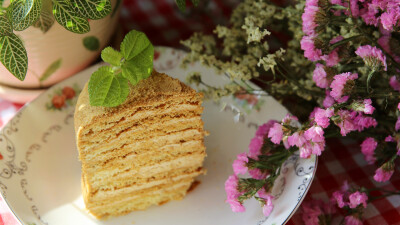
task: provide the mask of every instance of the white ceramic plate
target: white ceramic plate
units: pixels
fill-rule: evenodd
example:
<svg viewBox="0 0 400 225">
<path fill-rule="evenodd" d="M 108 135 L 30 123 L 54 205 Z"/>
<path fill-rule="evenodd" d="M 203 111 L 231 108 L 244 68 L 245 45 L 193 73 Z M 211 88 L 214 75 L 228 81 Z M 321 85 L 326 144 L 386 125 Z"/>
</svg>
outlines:
<svg viewBox="0 0 400 225">
<path fill-rule="evenodd" d="M 271 119 L 281 120 L 288 111 L 271 97 L 240 99 L 223 99 L 226 104 L 224 108 L 212 102 L 206 102 L 203 116 L 205 127 L 211 135 L 206 138 L 207 156 L 204 166 L 208 171 L 207 175 L 198 177 L 200 184 L 181 201 L 173 201 L 161 206 L 154 206 L 144 211 L 133 212 L 125 216 L 110 219 L 106 221 L 98 221 L 85 210 L 80 190 L 80 165 L 75 145 L 73 125 L 73 113 L 76 97 L 67 101 L 61 109 L 57 109 L 51 104 L 53 96 L 59 94 L 62 88 L 69 86 L 77 91 L 82 88 L 92 72 L 97 69 L 98 65 L 88 69 L 65 81 L 51 88 L 21 110 L 0 132 L 0 187 L 3 196 L 21 224 L 76 225 L 96 225 L 169 224 L 174 225 L 233 224 L 284 224 L 296 210 L 304 197 L 314 176 L 316 165 L 316 158 L 302 159 L 295 155 L 286 162 L 273 192 L 277 197 L 274 201 L 275 207 L 268 219 L 263 216 L 259 203 L 252 200 L 245 203 L 247 209 L 245 213 L 233 213 L 225 200 L 224 182 L 232 172 L 231 164 L 238 153 L 247 151 L 247 147 L 256 130 L 257 126 Z M 188 72 L 177 67 L 184 53 L 168 48 L 157 48 L 154 67 L 184 81 Z M 214 72 L 199 65 L 193 65 L 189 70 L 202 72 L 209 75 L 205 79 L 208 83 L 217 84 L 223 82 Z M 247 112 L 250 107 L 260 107 L 259 111 Z"/>
</svg>

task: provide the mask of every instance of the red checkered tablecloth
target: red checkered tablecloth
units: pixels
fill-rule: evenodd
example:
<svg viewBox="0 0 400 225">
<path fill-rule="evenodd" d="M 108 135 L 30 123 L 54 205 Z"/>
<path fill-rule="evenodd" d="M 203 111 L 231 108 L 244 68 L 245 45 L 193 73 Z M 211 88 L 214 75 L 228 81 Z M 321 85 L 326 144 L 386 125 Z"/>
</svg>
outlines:
<svg viewBox="0 0 400 225">
<path fill-rule="evenodd" d="M 203 0 L 199 8 L 189 7 L 187 13 L 181 13 L 176 6 L 174 0 L 125 0 L 121 13 L 121 25 L 124 31 L 135 29 L 144 31 L 155 45 L 162 45 L 179 47 L 179 40 L 187 38 L 194 32 L 198 31 L 211 32 L 214 27 L 218 24 L 225 24 L 232 9 L 240 0 Z M 339 189 L 346 179 L 351 185 L 363 186 L 367 188 L 372 188 L 376 186 L 391 190 L 400 190 L 400 171 L 396 170 L 390 182 L 379 184 L 373 181 L 372 176 L 376 168 L 374 165 L 367 165 L 360 151 L 359 145 L 353 141 L 349 140 L 340 141 L 336 140 L 331 140 L 327 142 L 328 147 L 319 159 L 316 176 L 306 197 L 305 201 L 312 199 L 322 199 L 327 201 L 333 192 Z M 384 225 L 388 224 L 393 225 L 400 224 L 400 196 L 393 196 L 377 200 L 367 206 L 364 216 L 364 224 L 371 225 Z M 0 128 L 23 106 L 0 99 Z M 3 199 L 0 199 L 0 225 L 13 225 L 18 223 L 13 217 Z M 300 208 L 287 224 L 292 225 L 304 224 L 301 218 L 301 210 Z M 382 193 L 377 192 L 372 192 L 373 195 L 378 195 Z M 335 221 L 340 221 L 339 216 Z"/>
</svg>

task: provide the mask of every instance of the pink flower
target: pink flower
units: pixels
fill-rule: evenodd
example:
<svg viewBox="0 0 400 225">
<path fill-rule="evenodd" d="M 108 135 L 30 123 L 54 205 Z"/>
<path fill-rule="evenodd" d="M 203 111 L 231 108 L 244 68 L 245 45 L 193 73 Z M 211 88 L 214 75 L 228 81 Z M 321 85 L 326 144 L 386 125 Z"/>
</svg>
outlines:
<svg viewBox="0 0 400 225">
<path fill-rule="evenodd" d="M 323 219 L 324 216 L 329 216 L 334 213 L 336 212 L 333 202 L 329 201 L 331 202 L 326 203 L 321 200 L 312 199 L 311 201 L 304 201 L 301 206 L 302 208 L 302 217 L 304 224 L 309 225 L 319 225 L 320 219 Z"/>
<path fill-rule="evenodd" d="M 400 102 L 399 102 L 397 107 L 400 112 Z"/>
<path fill-rule="evenodd" d="M 318 87 L 322 88 L 326 88 L 328 87 L 330 82 L 327 79 L 327 75 L 322 64 L 317 63 L 315 69 L 313 73 L 313 79 Z"/>
<path fill-rule="evenodd" d="M 257 168 L 255 169 L 249 169 L 248 171 L 251 177 L 255 179 L 261 180 L 266 178 L 268 174 L 261 171 L 261 170 Z"/>
<path fill-rule="evenodd" d="M 340 61 L 340 59 L 338 53 L 338 48 L 335 48 L 332 52 L 327 55 L 323 55 L 321 58 L 325 61 L 327 66 L 331 67 L 337 65 Z"/>
<path fill-rule="evenodd" d="M 366 193 L 357 191 L 351 194 L 350 193 L 349 200 L 349 207 L 351 208 L 355 208 L 359 205 L 362 204 L 365 209 L 367 207 L 367 203 L 368 197 Z"/>
<path fill-rule="evenodd" d="M 338 114 L 340 117 L 340 122 L 336 125 L 339 126 L 341 135 L 344 136 L 346 136 L 346 134 L 357 129 L 352 119 L 352 114 L 347 110 L 339 110 Z"/>
<path fill-rule="evenodd" d="M 373 113 L 375 109 L 372 105 L 372 100 L 370 99 L 365 99 L 364 102 L 364 113 L 367 114 L 373 114 Z"/>
<path fill-rule="evenodd" d="M 387 11 L 381 14 L 380 19 L 382 25 L 384 29 L 391 31 L 392 31 L 394 26 L 397 26 L 400 18 L 400 3 L 398 2 L 396 3 L 387 5 Z"/>
<path fill-rule="evenodd" d="M 376 142 L 374 138 L 370 137 L 368 137 L 362 142 L 361 147 L 361 151 L 363 154 L 365 159 L 368 163 L 369 164 L 373 164 L 376 160 L 376 158 L 374 156 L 374 152 L 376 148 L 378 143 Z"/>
<path fill-rule="evenodd" d="M 311 156 L 312 152 L 312 145 L 311 147 L 310 143 L 307 142 L 306 144 L 299 148 L 300 153 L 300 157 L 303 158 L 309 158 Z"/>
<path fill-rule="evenodd" d="M 251 139 L 249 146 L 249 157 L 253 158 L 254 159 L 258 159 L 258 157 L 261 153 L 261 148 L 263 144 L 263 138 L 259 137 L 260 136 L 255 136 L 255 137 Z"/>
<path fill-rule="evenodd" d="M 243 212 L 245 211 L 245 207 L 240 203 L 238 199 L 241 194 L 237 189 L 238 187 L 238 177 L 235 175 L 234 175 L 229 176 L 229 177 L 225 183 L 225 190 L 227 195 L 227 199 L 226 202 L 229 203 L 233 212 Z"/>
<path fill-rule="evenodd" d="M 244 174 L 246 173 L 248 169 L 246 164 L 248 163 L 248 159 L 246 153 L 242 153 L 237 155 L 237 159 L 235 160 L 234 161 L 232 165 L 233 166 L 233 170 L 235 175 Z"/>
<path fill-rule="evenodd" d="M 274 120 L 269 120 L 268 122 L 263 124 L 264 125 L 259 126 L 257 131 L 256 132 L 256 136 L 258 136 L 264 138 L 265 135 L 269 133 L 268 132 L 273 125 L 278 121 Z"/>
<path fill-rule="evenodd" d="M 326 92 L 326 96 L 324 100 L 323 101 L 323 106 L 326 108 L 328 108 L 332 106 L 335 102 L 334 97 L 333 99 L 330 95 L 330 91 L 327 90 Z"/>
<path fill-rule="evenodd" d="M 362 225 L 362 221 L 361 220 L 357 218 L 352 215 L 350 216 L 346 216 L 345 219 L 345 225 Z"/>
<path fill-rule="evenodd" d="M 398 117 L 398 118 L 395 125 L 395 129 L 397 132 L 400 128 L 400 117 Z"/>
<path fill-rule="evenodd" d="M 340 191 L 335 191 L 332 195 L 333 199 L 336 200 L 337 203 L 339 208 L 342 208 L 348 205 L 349 204 L 345 202 L 344 199 L 344 193 Z"/>
<path fill-rule="evenodd" d="M 375 171 L 374 180 L 378 182 L 385 182 L 389 180 L 393 174 L 394 172 L 394 170 L 388 170 L 388 171 L 383 169 L 381 166 L 380 168 L 379 168 Z"/>
<path fill-rule="evenodd" d="M 305 150 L 306 155 L 311 151 L 312 154 L 321 155 L 321 152 L 324 150 L 325 146 L 325 142 L 324 133 L 322 128 L 318 126 L 313 126 L 304 132 L 304 136 L 308 142 L 303 145 L 303 146 L 300 150 L 302 149 Z"/>
<path fill-rule="evenodd" d="M 349 96 L 346 96 L 342 97 L 345 91 L 346 85 L 350 80 L 354 80 L 358 78 L 358 74 L 354 73 L 346 72 L 348 73 L 344 73 L 340 74 L 334 76 L 334 80 L 332 82 L 330 86 L 332 88 L 332 92 L 331 90 L 330 94 L 334 99 L 340 103 L 347 101 L 348 97 Z"/>
<path fill-rule="evenodd" d="M 283 137 L 283 133 L 282 126 L 280 123 L 275 123 L 270 129 L 268 135 L 268 136 L 271 140 L 273 143 L 278 144 L 280 143 Z"/>
<path fill-rule="evenodd" d="M 360 15 L 358 3 L 358 0 L 350 0 L 350 6 L 351 12 L 353 17 L 358 17 Z"/>
<path fill-rule="evenodd" d="M 290 136 L 288 138 L 288 142 L 290 146 L 295 146 L 299 147 L 303 146 L 306 141 L 307 141 L 303 134 L 303 133 L 296 132 L 294 133 Z"/>
<path fill-rule="evenodd" d="M 375 47 L 373 47 L 369 45 L 364 45 L 366 46 L 359 46 L 355 52 L 355 53 L 363 59 L 365 64 L 368 66 L 376 68 L 380 66 L 383 66 L 385 71 L 387 71 L 386 57 L 382 52 L 381 50 L 374 46 Z"/>
<path fill-rule="evenodd" d="M 385 138 L 385 142 L 395 142 L 395 139 L 390 135 Z"/>
<path fill-rule="evenodd" d="M 318 107 L 315 113 L 315 122 L 320 126 L 323 128 L 327 128 L 329 126 L 330 120 L 329 118 L 333 116 L 334 114 L 334 110 L 329 108 L 325 110 Z"/>
<path fill-rule="evenodd" d="M 304 13 L 302 15 L 302 19 L 303 23 L 302 24 L 302 28 L 303 32 L 307 35 L 314 35 L 315 33 L 315 29 L 318 25 L 315 21 L 315 17 L 319 9 L 318 6 L 318 1 L 316 0 L 310 0 L 312 1 L 307 1 L 307 3 L 304 9 Z"/>
<path fill-rule="evenodd" d="M 321 49 L 317 49 L 314 44 L 314 36 L 303 36 L 303 37 L 300 43 L 301 45 L 301 49 L 304 50 L 304 56 L 311 61 L 313 61 L 313 62 L 321 59 L 322 54 L 322 50 Z"/>
<path fill-rule="evenodd" d="M 257 193 L 260 198 L 264 199 L 265 202 L 263 208 L 263 213 L 265 216 L 269 216 L 272 211 L 274 207 L 272 201 L 274 198 L 271 194 L 267 193 L 264 188 L 261 188 Z"/>
<path fill-rule="evenodd" d="M 396 76 L 392 76 L 389 81 L 390 86 L 395 90 L 400 92 L 400 83 L 397 79 Z"/>
</svg>

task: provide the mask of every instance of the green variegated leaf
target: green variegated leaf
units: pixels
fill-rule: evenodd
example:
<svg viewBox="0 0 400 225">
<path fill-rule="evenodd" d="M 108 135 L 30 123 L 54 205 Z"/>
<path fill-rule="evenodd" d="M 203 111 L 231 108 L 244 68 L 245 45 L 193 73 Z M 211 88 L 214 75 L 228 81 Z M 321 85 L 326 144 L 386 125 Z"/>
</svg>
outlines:
<svg viewBox="0 0 400 225">
<path fill-rule="evenodd" d="M 116 77 L 113 73 L 110 67 L 103 66 L 93 73 L 89 81 L 88 87 L 89 95 L 89 99 L 90 105 L 94 106 L 98 106 L 113 107 L 119 105 L 125 101 L 129 93 L 129 88 L 128 81 L 124 78 L 118 75 Z"/>
<path fill-rule="evenodd" d="M 192 0 L 190 1 L 194 4 L 193 5 L 197 7 L 200 1 L 201 0 Z"/>
<path fill-rule="evenodd" d="M 181 11 L 185 11 L 186 7 L 186 0 L 175 0 L 178 7 Z"/>
<path fill-rule="evenodd" d="M 0 16 L 0 36 L 6 36 L 12 34 L 12 26 L 9 20 L 5 14 L 1 15 Z"/>
<path fill-rule="evenodd" d="M 80 15 L 83 17 L 95 20 L 103 18 L 108 15 L 111 11 L 112 9 L 111 5 L 110 0 L 71 0 L 71 2 L 73 6 L 73 10 L 74 10 Z"/>
<path fill-rule="evenodd" d="M 21 81 L 25 79 L 26 74 L 28 65 L 27 53 L 24 47 L 22 41 L 14 34 L 10 34 L 12 35 L 0 37 L 0 61 L 8 71 Z"/>
<path fill-rule="evenodd" d="M 54 23 L 54 17 L 52 13 L 52 1 L 50 0 L 42 0 L 42 9 L 39 17 L 35 23 L 32 25 L 35 27 L 40 28 L 43 33 L 45 33 L 51 28 Z"/>
<path fill-rule="evenodd" d="M 13 21 L 13 29 L 17 31 L 21 31 L 26 29 L 37 21 L 40 15 L 42 7 L 42 1 L 40 0 L 34 0 L 34 3 L 29 12 L 25 18 L 19 21 Z"/>
<path fill-rule="evenodd" d="M 73 7 L 68 0 L 53 0 L 53 14 L 57 22 L 68 30 L 75 33 L 86 33 L 90 31 L 90 27 L 88 21 L 84 18 L 78 15 L 73 9 Z"/>
<path fill-rule="evenodd" d="M 25 19 L 31 11 L 33 7 L 34 3 L 34 0 L 13 0 L 7 9 L 7 13 L 12 22 L 12 24 L 16 24 Z"/>
<path fill-rule="evenodd" d="M 103 61 L 109 63 L 114 66 L 121 66 L 121 61 L 123 57 L 121 53 L 120 52 L 116 50 L 111 47 L 106 47 L 106 48 L 102 50 L 101 55 L 101 59 L 102 57 Z"/>
<path fill-rule="evenodd" d="M 61 58 L 57 60 L 52 63 L 45 71 L 39 79 L 40 82 L 41 80 L 41 82 L 46 80 L 47 79 L 52 75 L 60 68 L 62 63 L 62 59 Z"/>
</svg>

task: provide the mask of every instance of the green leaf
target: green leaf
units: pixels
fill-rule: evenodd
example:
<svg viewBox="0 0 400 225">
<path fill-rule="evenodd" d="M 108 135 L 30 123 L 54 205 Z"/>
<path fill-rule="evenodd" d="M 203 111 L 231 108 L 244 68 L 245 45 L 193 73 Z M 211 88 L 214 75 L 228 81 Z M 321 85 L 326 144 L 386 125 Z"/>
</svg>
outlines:
<svg viewBox="0 0 400 225">
<path fill-rule="evenodd" d="M 40 82 L 42 82 L 49 78 L 52 75 L 59 69 L 62 63 L 62 59 L 61 58 L 57 60 L 52 63 L 45 71 L 39 79 Z"/>
<path fill-rule="evenodd" d="M 132 30 L 125 36 L 120 46 L 121 52 L 124 57 L 126 60 L 130 60 L 136 56 L 150 46 L 151 44 L 149 40 L 145 34 L 141 32 L 134 30 Z"/>
<path fill-rule="evenodd" d="M 83 39 L 83 44 L 85 47 L 87 49 L 91 51 L 97 51 L 100 47 L 100 42 L 98 38 L 94 36 L 89 36 L 84 38 Z"/>
<path fill-rule="evenodd" d="M 186 0 L 175 0 L 177 5 L 180 10 L 184 12 L 186 8 Z"/>
<path fill-rule="evenodd" d="M 117 2 L 115 6 L 111 15 L 111 17 L 115 17 L 114 16 L 118 10 L 119 7 L 122 2 L 122 0 L 117 0 Z"/>
<path fill-rule="evenodd" d="M 5 14 L 1 15 L 0 16 L 0 36 L 6 36 L 11 35 L 13 30 L 12 31 L 12 26 L 10 22 Z"/>
<path fill-rule="evenodd" d="M 192 0 L 190 1 L 194 4 L 193 5 L 197 7 L 199 4 L 200 0 Z"/>
<path fill-rule="evenodd" d="M 152 73 L 153 63 L 154 49 L 152 45 L 149 45 L 147 48 L 130 60 L 124 62 L 124 63 L 121 68 L 122 68 L 122 75 L 129 80 L 132 85 L 136 85 L 140 80 L 148 78 L 151 74 Z"/>
<path fill-rule="evenodd" d="M 25 19 L 28 15 L 32 9 L 34 4 L 34 0 L 13 0 L 7 9 L 7 13 L 9 17 L 12 22 L 12 24 L 16 24 Z"/>
<path fill-rule="evenodd" d="M 76 10 L 77 13 L 83 17 L 95 20 L 100 19 L 105 17 L 110 13 L 112 9 L 111 5 L 110 0 L 71 0 L 71 2 L 74 7 L 73 9 Z"/>
<path fill-rule="evenodd" d="M 10 34 L 12 35 L 0 37 L 0 60 L 4 67 L 17 78 L 21 81 L 25 79 L 26 74 L 28 65 L 27 53 L 24 47 L 22 41 L 14 34 Z"/>
<path fill-rule="evenodd" d="M 17 31 L 21 31 L 26 29 L 30 26 L 34 24 L 38 19 L 40 15 L 42 6 L 42 1 L 40 0 L 34 0 L 33 6 L 30 9 L 30 10 L 26 16 L 26 17 L 19 21 L 14 21 L 13 19 L 13 29 Z"/>
<path fill-rule="evenodd" d="M 57 22 L 68 30 L 75 33 L 86 33 L 90 31 L 90 29 L 89 22 L 74 11 L 73 7 L 68 0 L 53 0 L 53 14 Z"/>
<path fill-rule="evenodd" d="M 51 0 L 43 0 L 42 3 L 42 9 L 39 17 L 37 20 L 33 25 L 35 27 L 40 28 L 43 33 L 45 33 L 51 28 L 54 23 L 54 17 L 52 13 L 52 4 Z"/>
<path fill-rule="evenodd" d="M 103 66 L 93 73 L 89 81 L 88 88 L 90 105 L 94 106 L 98 106 L 113 107 L 119 105 L 125 101 L 129 93 L 129 86 L 126 79 L 120 76 L 115 76 L 111 68 L 109 67 Z"/>
<path fill-rule="evenodd" d="M 117 66 L 121 66 L 121 61 L 123 57 L 121 53 L 120 52 L 116 50 L 111 47 L 106 47 L 106 48 L 102 50 L 101 54 L 101 58 L 102 58 L 104 62 L 110 63 L 112 65 Z"/>
</svg>

